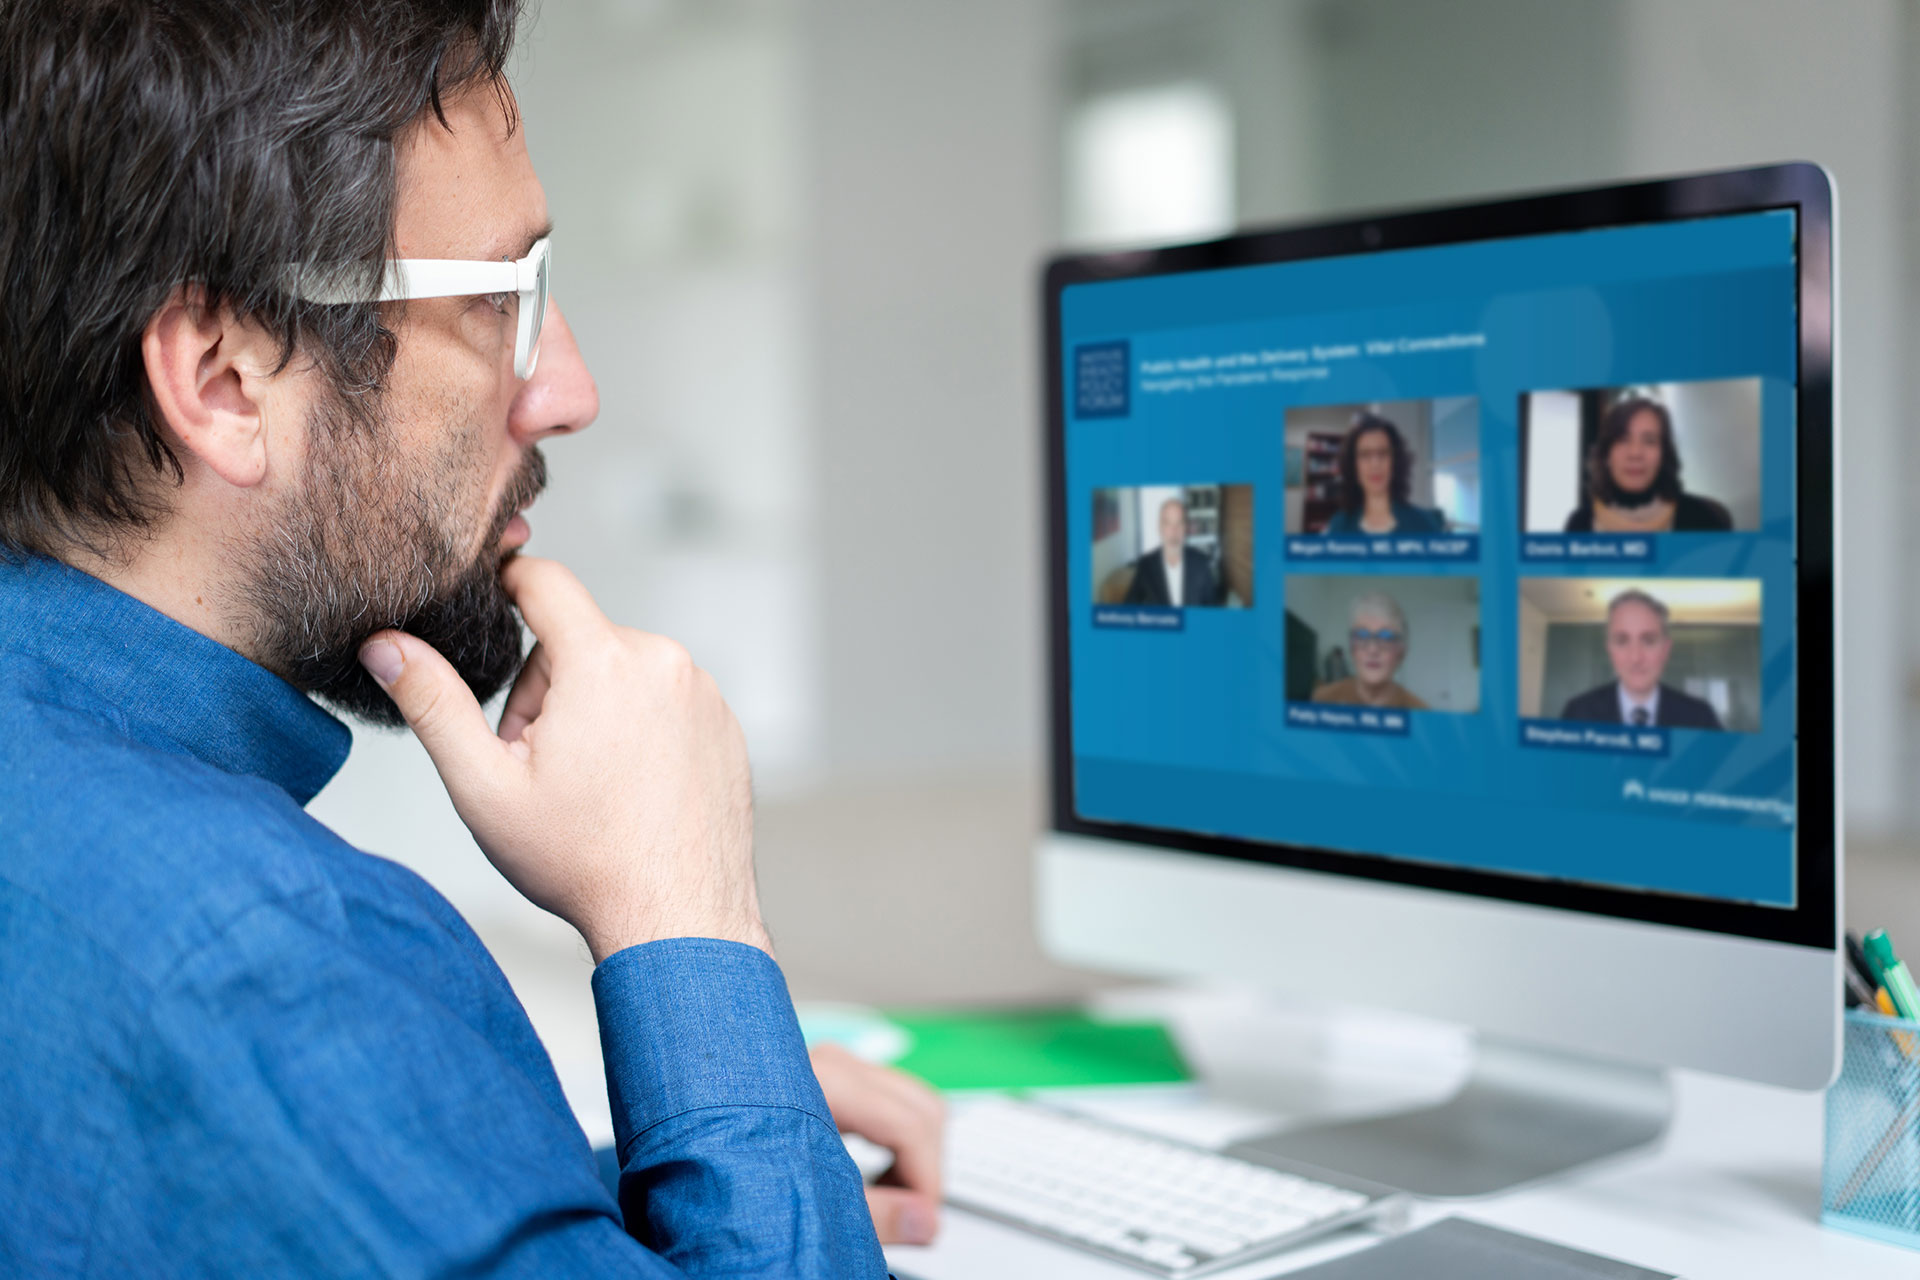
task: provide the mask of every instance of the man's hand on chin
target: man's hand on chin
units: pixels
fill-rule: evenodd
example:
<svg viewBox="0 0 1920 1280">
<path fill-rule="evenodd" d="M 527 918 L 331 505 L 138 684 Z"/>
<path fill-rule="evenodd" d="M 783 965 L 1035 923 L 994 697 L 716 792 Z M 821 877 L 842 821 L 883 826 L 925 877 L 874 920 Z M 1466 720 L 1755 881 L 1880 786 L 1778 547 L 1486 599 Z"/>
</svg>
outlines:
<svg viewBox="0 0 1920 1280">
<path fill-rule="evenodd" d="M 364 645 L 360 659 L 391 696 L 433 759 L 457 809 L 488 858 L 523 895 L 579 928 L 598 963 L 623 948 L 659 939 L 694 936 L 739 941 L 772 952 L 760 915 L 752 861 L 752 808 L 747 756 L 738 725 L 709 677 L 672 641 L 614 625 L 573 575 L 555 562 L 516 555 L 502 568 L 502 580 L 538 641 L 508 699 L 497 730 L 447 660 L 415 636 L 385 631 Z M 894 1165 L 866 1195 L 878 1236 L 885 1243 L 929 1243 L 939 1230 L 944 1104 L 931 1089 L 901 1072 L 864 1062 L 839 1047 L 821 1047 L 810 1056 L 837 1127 L 893 1151 Z"/>
<path fill-rule="evenodd" d="M 941 1166 L 946 1104 L 922 1082 L 900 1071 L 866 1062 L 837 1045 L 822 1045 L 811 1050 L 812 1064 L 832 1114 L 842 1132 L 856 1134 L 894 1152 L 895 1162 L 878 1184 L 867 1187 L 867 1199 L 880 1241 L 887 1244 L 929 1244 L 938 1232 L 941 1197 Z"/>
<path fill-rule="evenodd" d="M 664 938 L 701 937 L 742 942 L 772 952 L 760 915 L 752 858 L 752 799 L 746 746 L 737 723 L 710 676 L 676 642 L 611 623 L 576 577 L 557 562 L 518 555 L 506 562 L 500 577 L 537 641 L 510 693 L 497 732 L 448 660 L 415 636 L 393 631 L 378 633 L 361 649 L 361 660 L 394 701 L 433 760 L 461 817 L 488 858 L 521 894 L 579 929 L 598 963 L 624 948 Z"/>
</svg>

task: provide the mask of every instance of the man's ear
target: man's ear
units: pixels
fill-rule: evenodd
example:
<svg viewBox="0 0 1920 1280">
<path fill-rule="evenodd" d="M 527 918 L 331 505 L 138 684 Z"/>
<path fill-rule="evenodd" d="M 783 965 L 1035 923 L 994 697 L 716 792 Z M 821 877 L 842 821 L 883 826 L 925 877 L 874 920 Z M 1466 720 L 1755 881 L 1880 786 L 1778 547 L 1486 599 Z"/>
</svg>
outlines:
<svg viewBox="0 0 1920 1280">
<path fill-rule="evenodd" d="M 186 451 L 228 484 L 247 489 L 264 481 L 268 471 L 267 400 L 273 396 L 273 373 L 279 362 L 278 344 L 261 326 L 239 322 L 231 313 L 206 307 L 200 290 L 190 287 L 177 290 L 149 321 L 142 336 L 142 355 L 147 378 L 159 414 Z"/>
</svg>

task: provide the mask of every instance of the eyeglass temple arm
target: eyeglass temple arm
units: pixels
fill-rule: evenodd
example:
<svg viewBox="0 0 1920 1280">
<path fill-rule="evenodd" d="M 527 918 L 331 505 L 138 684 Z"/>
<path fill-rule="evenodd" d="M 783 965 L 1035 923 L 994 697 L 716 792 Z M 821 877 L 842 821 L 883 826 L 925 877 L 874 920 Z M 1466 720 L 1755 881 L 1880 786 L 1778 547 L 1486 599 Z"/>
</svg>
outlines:
<svg viewBox="0 0 1920 1280">
<path fill-rule="evenodd" d="M 507 292 L 531 292 L 536 288 L 537 264 L 534 254 L 520 261 L 493 262 L 428 259 L 389 259 L 377 301 L 384 302 Z M 325 305 L 358 301 L 363 296 L 352 290 L 325 280 L 304 279 L 293 271 L 298 295 L 307 301 Z"/>
<path fill-rule="evenodd" d="M 383 280 L 380 302 L 495 293 L 532 291 L 535 282 L 531 266 L 523 273 L 519 262 L 498 263 L 426 259 L 389 260 Z"/>
</svg>

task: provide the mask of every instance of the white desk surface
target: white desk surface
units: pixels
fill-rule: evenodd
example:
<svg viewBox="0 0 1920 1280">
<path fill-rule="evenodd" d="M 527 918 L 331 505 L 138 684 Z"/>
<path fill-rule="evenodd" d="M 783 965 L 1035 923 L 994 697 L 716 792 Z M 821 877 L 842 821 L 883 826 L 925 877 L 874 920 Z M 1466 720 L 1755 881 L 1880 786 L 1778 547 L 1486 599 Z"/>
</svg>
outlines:
<svg viewBox="0 0 1920 1280">
<path fill-rule="evenodd" d="M 1418 1205 L 1413 1225 L 1455 1213 L 1694 1280 L 1868 1280 L 1920 1277 L 1920 1254 L 1820 1227 L 1818 1220 L 1822 1134 L 1822 1097 L 1683 1072 L 1675 1076 L 1675 1116 L 1663 1146 L 1545 1184 L 1482 1200 Z M 1147 1013 L 1168 1019 L 1204 1086 L 1060 1093 L 1055 1100 L 1192 1142 L 1214 1147 L 1289 1120 L 1383 1111 L 1448 1094 L 1461 1078 L 1468 1062 L 1466 1039 L 1453 1029 L 1366 1013 L 1284 1008 L 1252 996 L 1155 989 L 1114 994 L 1095 1002 L 1098 1010 Z M 1048 1280 L 1138 1280 L 1143 1274 L 949 1207 L 940 1239 L 930 1248 L 888 1248 L 889 1262 L 920 1280 L 1044 1277 Z M 1364 1247 L 1378 1237 L 1356 1231 L 1226 1272 L 1221 1280 L 1262 1280 Z"/>
</svg>

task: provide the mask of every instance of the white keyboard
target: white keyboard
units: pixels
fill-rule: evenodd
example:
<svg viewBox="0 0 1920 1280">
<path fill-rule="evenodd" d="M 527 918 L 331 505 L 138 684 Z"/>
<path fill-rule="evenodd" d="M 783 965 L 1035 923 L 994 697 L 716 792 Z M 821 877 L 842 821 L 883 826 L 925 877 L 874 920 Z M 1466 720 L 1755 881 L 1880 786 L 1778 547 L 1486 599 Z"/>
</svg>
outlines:
<svg viewBox="0 0 1920 1280">
<path fill-rule="evenodd" d="M 959 1108 L 950 1121 L 945 1196 L 953 1204 L 1163 1275 L 1190 1278 L 1228 1267 L 1366 1218 L 1402 1198 L 1389 1188 L 1316 1170 L 1296 1171 L 1245 1161 L 1028 1102 L 995 1099 Z"/>
</svg>

